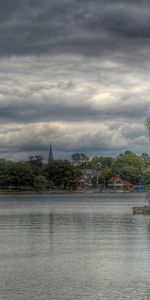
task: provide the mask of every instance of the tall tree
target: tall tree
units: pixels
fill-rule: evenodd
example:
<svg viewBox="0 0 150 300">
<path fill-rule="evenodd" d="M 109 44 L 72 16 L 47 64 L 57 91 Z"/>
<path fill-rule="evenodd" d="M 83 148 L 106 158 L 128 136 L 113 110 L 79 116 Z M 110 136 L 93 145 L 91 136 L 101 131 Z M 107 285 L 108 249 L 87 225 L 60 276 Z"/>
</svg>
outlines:
<svg viewBox="0 0 150 300">
<path fill-rule="evenodd" d="M 141 178 L 141 175 L 143 171 L 144 167 L 144 163 L 141 157 L 139 157 L 135 154 L 130 151 L 127 151 L 123 154 L 118 156 L 118 158 L 113 162 L 112 166 L 113 174 L 116 175 L 120 175 L 122 179 L 125 179 L 133 183 L 139 183 Z"/>
<path fill-rule="evenodd" d="M 98 157 L 96 156 L 92 158 L 91 162 L 90 162 L 92 167 L 96 168 L 97 164 L 100 163 L 101 165 L 101 169 L 104 168 L 111 168 L 112 164 L 114 160 L 112 157 L 104 157 L 102 156 Z"/>
<path fill-rule="evenodd" d="M 32 168 L 33 171 L 36 176 L 40 175 L 42 167 L 43 167 L 43 157 L 41 155 L 37 155 L 35 156 L 31 156 L 27 159 L 29 159 L 29 163 Z"/>
<path fill-rule="evenodd" d="M 55 186 L 56 187 L 61 187 L 65 189 L 71 187 L 73 182 L 73 181 L 78 174 L 78 169 L 73 166 L 69 161 L 65 160 L 54 160 L 56 161 L 51 161 L 47 166 L 47 178 L 50 184 Z"/>
<path fill-rule="evenodd" d="M 7 186 L 9 187 L 13 187 L 19 189 L 24 189 L 33 187 L 34 179 L 34 175 L 31 166 L 25 163 L 18 162 L 20 163 L 13 163 L 7 170 L 7 178 L 8 178 L 7 182 Z"/>
</svg>

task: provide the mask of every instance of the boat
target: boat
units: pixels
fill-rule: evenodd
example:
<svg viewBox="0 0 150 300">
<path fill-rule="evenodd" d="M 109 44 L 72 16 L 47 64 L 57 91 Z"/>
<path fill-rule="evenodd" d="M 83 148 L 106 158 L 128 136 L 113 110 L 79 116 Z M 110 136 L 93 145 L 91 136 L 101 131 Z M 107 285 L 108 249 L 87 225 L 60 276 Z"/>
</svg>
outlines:
<svg viewBox="0 0 150 300">
<path fill-rule="evenodd" d="M 150 205 L 147 206 L 146 204 L 145 206 L 139 207 L 134 207 L 132 208 L 133 212 L 133 214 L 137 214 L 150 215 Z"/>
<path fill-rule="evenodd" d="M 141 207 L 134 207 L 132 208 L 133 212 L 133 214 L 137 214 L 150 215 L 150 191 L 149 189 L 147 196 L 146 201 L 148 204 L 149 205 L 145 205 Z"/>
</svg>

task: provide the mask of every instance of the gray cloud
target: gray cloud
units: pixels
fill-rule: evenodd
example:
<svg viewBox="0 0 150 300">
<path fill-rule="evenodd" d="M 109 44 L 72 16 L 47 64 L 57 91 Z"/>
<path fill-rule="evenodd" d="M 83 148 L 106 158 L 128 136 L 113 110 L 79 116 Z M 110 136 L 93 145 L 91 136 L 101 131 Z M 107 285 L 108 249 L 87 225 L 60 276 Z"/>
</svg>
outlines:
<svg viewBox="0 0 150 300">
<path fill-rule="evenodd" d="M 145 47 L 149 48 L 150 20 L 150 5 L 148 1 L 112 1 L 91 1 L 61 0 L 50 1 L 46 0 L 42 1 L 22 1 L 13 1 L 13 4 L 7 1 L 1 0 L 0 3 L 1 10 L 0 17 L 0 31 L 1 49 L 0 51 L 2 55 L 23 54 L 28 54 L 59 53 L 75 53 L 87 55 L 96 55 L 100 56 L 115 55 L 116 49 L 118 54 L 128 53 L 133 51 L 140 52 L 141 43 L 146 43 Z"/>
<path fill-rule="evenodd" d="M 150 68 L 148 63 L 150 47 L 150 1 L 120 0 L 109 1 L 99 0 L 57 0 L 53 1 L 45 0 L 20 0 L 8 1 L 0 0 L 0 119 L 1 123 L 0 138 L 0 155 L 17 159 L 25 157 L 32 152 L 46 153 L 49 142 L 53 141 L 57 154 L 62 155 L 76 151 L 86 151 L 90 153 L 121 151 L 129 148 L 139 152 L 146 151 L 148 147 L 148 140 L 144 122 L 145 118 L 150 114 L 149 98 L 150 90 Z"/>
</svg>

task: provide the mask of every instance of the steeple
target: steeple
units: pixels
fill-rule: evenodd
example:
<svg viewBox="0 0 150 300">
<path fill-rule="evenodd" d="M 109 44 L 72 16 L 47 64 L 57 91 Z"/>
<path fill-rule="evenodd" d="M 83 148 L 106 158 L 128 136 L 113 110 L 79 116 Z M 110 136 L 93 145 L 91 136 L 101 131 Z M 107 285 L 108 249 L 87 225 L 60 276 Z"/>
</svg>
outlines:
<svg viewBox="0 0 150 300">
<path fill-rule="evenodd" d="M 54 160 L 52 149 L 52 144 L 50 144 L 49 155 L 48 159 L 48 163 Z"/>
</svg>

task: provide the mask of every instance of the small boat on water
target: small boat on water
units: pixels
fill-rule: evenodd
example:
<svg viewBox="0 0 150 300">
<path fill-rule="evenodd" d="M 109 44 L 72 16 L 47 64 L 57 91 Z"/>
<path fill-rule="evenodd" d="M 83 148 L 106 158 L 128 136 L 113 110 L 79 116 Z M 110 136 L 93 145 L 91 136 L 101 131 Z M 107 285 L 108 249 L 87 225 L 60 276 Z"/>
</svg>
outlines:
<svg viewBox="0 0 150 300">
<path fill-rule="evenodd" d="M 132 208 L 133 212 L 133 214 L 137 214 L 150 215 L 150 206 L 149 205 L 147 206 L 146 204 L 145 206 L 139 207 L 134 207 Z"/>
<path fill-rule="evenodd" d="M 137 214 L 150 215 L 150 191 L 149 189 L 147 196 L 146 201 L 148 204 L 149 205 L 145 205 L 141 207 L 134 207 L 132 208 L 133 212 L 133 214 Z"/>
</svg>

